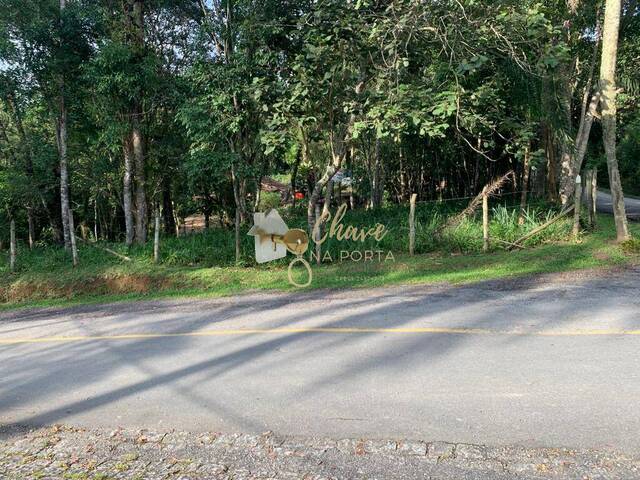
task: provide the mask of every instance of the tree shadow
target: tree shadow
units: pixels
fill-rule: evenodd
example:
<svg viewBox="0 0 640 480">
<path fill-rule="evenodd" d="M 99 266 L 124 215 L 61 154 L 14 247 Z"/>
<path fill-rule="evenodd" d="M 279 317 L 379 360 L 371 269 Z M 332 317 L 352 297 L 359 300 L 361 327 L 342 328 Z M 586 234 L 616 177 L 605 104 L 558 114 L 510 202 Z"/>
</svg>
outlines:
<svg viewBox="0 0 640 480">
<path fill-rule="evenodd" d="M 0 411 L 16 411 L 2 429 L 7 432 L 21 425 L 38 426 L 59 422 L 82 413 L 94 412 L 98 417 L 105 406 L 151 395 L 164 401 L 168 412 L 186 405 L 207 405 L 211 415 L 250 431 L 261 431 L 266 425 L 240 407 L 249 401 L 244 397 L 239 407 L 228 401 L 230 393 L 212 399 L 211 390 L 224 389 L 225 379 L 236 374 L 247 384 L 237 395 L 251 395 L 253 383 L 278 371 L 287 372 L 311 358 L 318 363 L 301 384 L 293 385 L 282 379 L 278 391 L 262 393 L 274 405 L 280 405 L 294 397 L 310 403 L 316 394 L 375 371 L 389 378 L 400 378 L 411 363 L 423 368 L 450 367 L 456 363 L 456 353 L 476 338 L 463 333 L 406 335 L 376 332 L 332 334 L 305 331 L 223 337 L 178 337 L 123 340 L 95 340 L 75 343 L 1 345 L 0 356 L 6 373 L 1 380 Z M 493 281 L 461 286 L 407 286 L 388 289 L 350 292 L 319 291 L 275 295 L 247 295 L 231 299 L 108 306 L 103 310 L 98 306 L 51 312 L 16 314 L 10 324 L 36 322 L 39 327 L 60 327 L 53 319 L 62 314 L 69 329 L 86 336 L 131 330 L 135 326 L 168 334 L 199 331 L 212 325 L 227 329 L 249 324 L 255 328 L 403 328 L 439 326 L 479 329 L 537 331 L 563 328 L 589 316 L 610 314 L 618 309 L 617 323 L 623 328 L 640 328 L 636 297 L 638 272 L 633 271 L 624 278 L 599 278 L 549 284 L 548 275 L 507 281 Z M 493 347 L 523 342 L 525 335 L 488 334 Z M 621 310 L 620 295 L 626 298 Z M 360 352 L 349 356 L 346 351 Z"/>
</svg>

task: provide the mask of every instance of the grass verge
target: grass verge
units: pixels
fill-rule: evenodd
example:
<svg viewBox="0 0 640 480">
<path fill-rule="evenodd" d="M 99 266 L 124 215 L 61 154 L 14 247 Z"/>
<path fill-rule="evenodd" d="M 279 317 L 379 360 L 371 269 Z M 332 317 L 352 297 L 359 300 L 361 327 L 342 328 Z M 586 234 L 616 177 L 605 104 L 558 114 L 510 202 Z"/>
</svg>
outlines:
<svg viewBox="0 0 640 480">
<path fill-rule="evenodd" d="M 31 268 L 25 267 L 14 274 L 3 271 L 0 280 L 0 310 L 22 307 L 51 306 L 174 297 L 213 297 L 259 290 L 290 291 L 294 289 L 287 281 L 287 263 L 283 262 L 258 266 L 192 266 L 165 264 L 155 265 L 146 257 L 135 257 L 133 262 L 91 260 L 92 246 L 83 246 L 79 256 L 84 260 L 77 269 L 48 258 L 52 267 Z M 615 230 L 612 217 L 601 214 L 598 229 L 583 235 L 578 242 L 551 241 L 526 250 L 510 252 L 499 250 L 487 254 L 473 253 L 464 254 L 432 253 L 412 256 L 394 253 L 395 261 L 386 261 L 383 254 L 380 261 L 366 262 L 340 261 L 337 254 L 333 252 L 334 262 L 320 266 L 313 265 L 314 279 L 311 288 L 347 288 L 370 287 L 399 284 L 450 283 L 454 284 L 494 279 L 504 279 L 535 274 L 632 265 L 640 262 L 640 251 L 613 243 Z M 630 224 L 636 238 L 640 233 L 640 224 Z M 55 250 L 48 255 L 66 255 L 63 251 Z"/>
</svg>

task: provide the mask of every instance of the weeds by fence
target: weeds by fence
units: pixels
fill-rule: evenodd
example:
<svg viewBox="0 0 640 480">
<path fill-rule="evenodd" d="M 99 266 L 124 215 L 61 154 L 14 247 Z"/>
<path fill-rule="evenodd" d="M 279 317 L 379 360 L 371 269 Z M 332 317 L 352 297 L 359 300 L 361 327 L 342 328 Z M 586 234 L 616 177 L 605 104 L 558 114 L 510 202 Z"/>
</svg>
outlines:
<svg viewBox="0 0 640 480">
<path fill-rule="evenodd" d="M 413 195 L 405 205 L 388 205 L 380 209 L 362 210 L 347 210 L 345 222 L 359 227 L 382 222 L 390 232 L 380 243 L 370 239 L 357 247 L 363 250 L 386 250 L 398 254 L 407 253 L 420 254 L 432 252 L 451 253 L 478 253 L 484 250 L 508 249 L 526 234 L 546 223 L 560 212 L 558 207 L 533 199 L 525 210 L 521 212 L 519 198 L 522 191 L 495 192 L 487 201 L 487 217 L 483 228 L 482 217 L 477 212 L 460 222 L 454 228 L 442 229 L 449 219 L 459 215 L 475 196 L 422 201 Z M 81 264 L 108 267 L 124 261 L 153 263 L 155 257 L 159 264 L 170 266 L 199 267 L 253 265 L 253 238 L 246 235 L 249 225 L 241 226 L 236 245 L 234 231 L 219 227 L 179 237 L 163 235 L 154 252 L 155 241 L 143 246 L 135 245 L 128 249 L 122 242 L 82 242 L 80 256 Z M 68 253 L 61 248 L 37 245 L 31 250 L 21 243 L 17 243 L 14 268 L 18 271 L 53 269 L 68 262 Z M 528 238 L 519 246 L 530 247 L 543 243 L 571 238 L 571 221 L 562 219 L 532 238 Z M 282 209 L 281 214 L 290 228 L 307 228 L 306 209 L 304 205 L 296 208 Z M 323 246 L 325 250 L 339 251 L 346 246 L 335 239 L 328 239 Z M 0 271 L 10 271 L 8 259 L 0 265 Z M 519 224 L 519 216 L 524 218 Z"/>
</svg>

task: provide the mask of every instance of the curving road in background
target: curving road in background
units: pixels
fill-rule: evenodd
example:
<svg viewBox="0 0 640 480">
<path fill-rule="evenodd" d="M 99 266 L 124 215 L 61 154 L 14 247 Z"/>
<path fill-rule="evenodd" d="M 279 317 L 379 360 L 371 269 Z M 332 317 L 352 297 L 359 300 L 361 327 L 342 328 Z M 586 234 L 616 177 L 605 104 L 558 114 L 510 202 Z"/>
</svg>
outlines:
<svg viewBox="0 0 640 480">
<path fill-rule="evenodd" d="M 627 216 L 630 220 L 640 221 L 640 199 L 630 198 L 625 198 L 625 204 Z M 598 191 L 597 202 L 597 210 L 604 213 L 613 213 L 612 204 L 612 198 L 611 194 L 603 191 Z"/>
</svg>

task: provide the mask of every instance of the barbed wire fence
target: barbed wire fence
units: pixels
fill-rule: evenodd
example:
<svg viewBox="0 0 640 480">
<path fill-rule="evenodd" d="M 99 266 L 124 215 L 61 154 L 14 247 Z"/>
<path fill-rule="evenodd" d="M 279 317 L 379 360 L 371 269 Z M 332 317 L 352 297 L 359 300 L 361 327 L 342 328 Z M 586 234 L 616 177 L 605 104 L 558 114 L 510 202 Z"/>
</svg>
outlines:
<svg viewBox="0 0 640 480">
<path fill-rule="evenodd" d="M 508 249 L 519 248 L 525 248 L 520 243 L 543 230 L 569 213 L 574 211 L 573 228 L 573 236 L 576 240 L 580 224 L 580 218 L 582 206 L 586 206 L 586 221 L 590 228 L 595 227 L 596 218 L 597 170 L 586 170 L 582 179 L 579 174 L 576 179 L 576 190 L 575 201 L 573 205 L 566 206 L 556 215 L 541 225 L 514 242 L 507 242 L 500 239 L 494 240 L 508 245 Z M 421 205 L 434 205 L 450 202 L 458 202 L 470 199 L 470 205 L 460 215 L 476 213 L 474 208 L 482 206 L 483 246 L 483 251 L 489 251 L 491 240 L 489 234 L 490 212 L 489 198 L 496 198 L 511 197 L 517 195 L 530 194 L 535 192 L 531 190 L 521 190 L 506 192 L 499 191 L 487 192 L 491 184 L 487 184 L 479 194 L 471 196 L 465 196 L 442 199 L 425 200 L 417 201 L 417 194 L 413 193 L 410 197 L 409 220 L 409 254 L 413 256 L 415 252 L 416 230 L 416 206 Z M 529 204 L 521 201 L 517 204 L 501 206 L 510 211 L 519 210 L 523 216 Z M 477 200 L 477 206 L 472 204 Z"/>
</svg>

